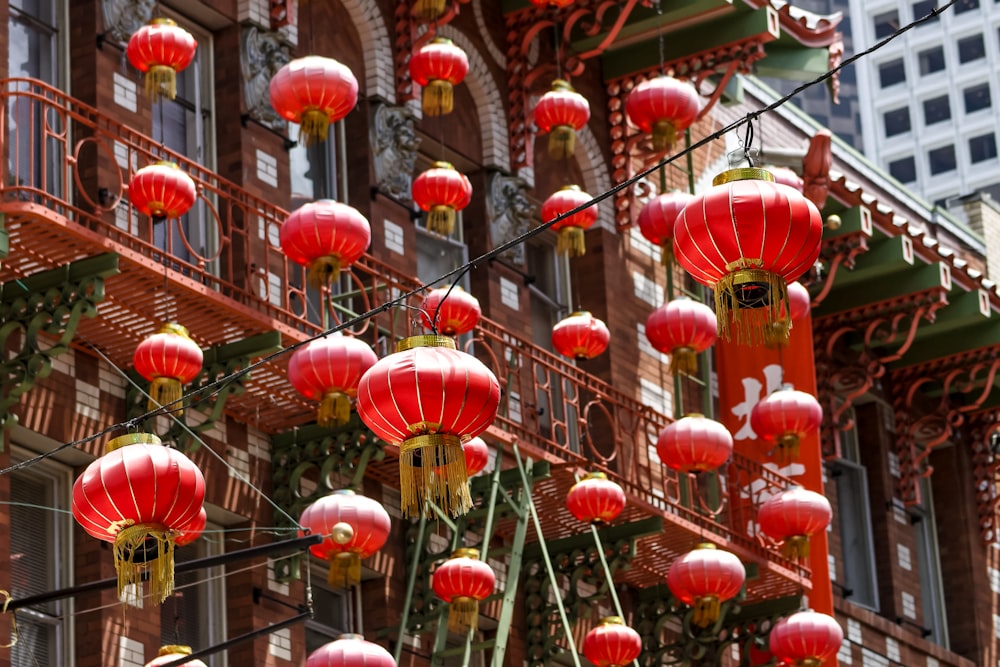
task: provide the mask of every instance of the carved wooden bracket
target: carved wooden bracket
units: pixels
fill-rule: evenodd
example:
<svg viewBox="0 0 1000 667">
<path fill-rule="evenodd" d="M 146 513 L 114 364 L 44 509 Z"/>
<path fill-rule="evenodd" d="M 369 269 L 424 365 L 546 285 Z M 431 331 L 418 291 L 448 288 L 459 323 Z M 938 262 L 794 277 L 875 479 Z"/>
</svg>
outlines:
<svg viewBox="0 0 1000 667">
<path fill-rule="evenodd" d="M 1000 532 L 997 528 L 998 514 L 1000 507 L 1000 494 L 997 490 L 998 475 L 1000 470 L 1000 413 L 994 409 L 969 415 L 968 421 L 974 485 L 981 539 L 986 546 L 999 542 Z"/>
</svg>

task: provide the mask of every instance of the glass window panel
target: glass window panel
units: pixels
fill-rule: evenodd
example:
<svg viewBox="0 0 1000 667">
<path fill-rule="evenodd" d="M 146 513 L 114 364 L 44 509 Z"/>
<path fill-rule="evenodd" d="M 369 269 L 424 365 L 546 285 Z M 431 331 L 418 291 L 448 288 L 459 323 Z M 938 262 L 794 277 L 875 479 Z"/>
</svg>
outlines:
<svg viewBox="0 0 1000 667">
<path fill-rule="evenodd" d="M 928 156 L 931 174 L 934 175 L 956 169 L 956 155 L 954 146 L 948 145 L 929 151 Z"/>
<path fill-rule="evenodd" d="M 956 14 L 960 14 L 980 8 L 979 0 L 957 0 L 954 6 L 954 11 Z"/>
<path fill-rule="evenodd" d="M 894 10 L 874 16 L 874 21 L 875 35 L 877 39 L 881 39 L 890 35 L 900 27 L 898 11 Z"/>
<path fill-rule="evenodd" d="M 909 183 L 916 181 L 916 168 L 915 159 L 912 155 L 889 163 L 889 171 L 892 176 L 903 183 Z"/>
<path fill-rule="evenodd" d="M 937 7 L 937 0 L 923 0 L 912 4 L 912 11 L 914 20 L 920 19 L 931 13 Z M 931 21 L 938 20 L 935 16 Z"/>
<path fill-rule="evenodd" d="M 964 104 L 966 113 L 971 113 L 991 106 L 990 91 L 990 87 L 988 83 L 966 88 L 963 92 Z"/>
<path fill-rule="evenodd" d="M 985 57 L 985 46 L 982 33 L 958 40 L 958 50 L 960 63 L 965 63 Z"/>
<path fill-rule="evenodd" d="M 942 45 L 919 52 L 918 56 L 919 66 L 921 75 L 925 75 L 945 69 L 945 57 Z"/>
<path fill-rule="evenodd" d="M 908 106 L 886 112 L 883 116 L 884 122 L 885 135 L 889 137 L 911 131 L 911 124 Z"/>
<path fill-rule="evenodd" d="M 889 62 L 880 64 L 879 69 L 880 83 L 881 87 L 887 87 L 904 82 L 906 78 L 904 61 L 900 58 Z"/>
<path fill-rule="evenodd" d="M 992 159 L 997 157 L 997 151 L 996 138 L 994 133 L 990 133 L 968 139 L 969 149 L 971 162 L 976 163 Z"/>
<path fill-rule="evenodd" d="M 931 125 L 936 123 L 945 121 L 951 118 L 950 105 L 948 95 L 937 97 L 923 102 L 924 121 L 926 125 Z"/>
</svg>

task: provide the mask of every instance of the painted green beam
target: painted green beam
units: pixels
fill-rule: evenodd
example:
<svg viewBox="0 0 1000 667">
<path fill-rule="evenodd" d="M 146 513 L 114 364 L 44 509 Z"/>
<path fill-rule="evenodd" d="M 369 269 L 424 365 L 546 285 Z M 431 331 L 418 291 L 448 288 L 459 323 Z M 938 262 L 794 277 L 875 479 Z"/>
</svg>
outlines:
<svg viewBox="0 0 1000 667">
<path fill-rule="evenodd" d="M 817 310 L 817 317 L 829 315 L 867 305 L 899 298 L 914 293 L 937 288 L 951 288 L 948 266 L 941 262 L 908 267 L 905 263 L 892 265 L 892 271 L 879 271 L 871 270 L 866 282 L 862 284 L 855 279 L 841 285 L 839 274 L 835 287 Z"/>
<path fill-rule="evenodd" d="M 206 367 L 212 364 L 224 364 L 229 361 L 243 357 L 255 358 L 271 354 L 281 349 L 281 334 L 276 331 L 269 331 L 240 340 L 212 347 L 203 350 L 204 361 L 202 365 Z"/>
<path fill-rule="evenodd" d="M 0 300 L 5 301 L 20 297 L 27 293 L 43 293 L 50 289 L 58 288 L 68 283 L 75 283 L 89 277 L 107 278 L 118 273 L 118 255 L 113 253 L 108 253 L 75 261 L 69 264 L 53 269 L 34 274 L 18 280 L 14 280 L 4 283 L 0 289 Z"/>
<path fill-rule="evenodd" d="M 768 45 L 766 56 L 756 64 L 754 72 L 755 76 L 776 78 L 794 81 L 809 81 L 822 74 L 826 73 L 829 68 L 829 53 L 827 49 L 806 47 L 796 44 L 787 45 Z"/>
<path fill-rule="evenodd" d="M 637 538 L 660 533 L 663 529 L 663 518 L 654 516 L 634 522 L 609 526 L 600 529 L 602 540 L 607 543 L 611 543 L 628 538 Z M 586 532 L 555 540 L 547 540 L 546 545 L 550 553 L 568 553 L 575 550 L 591 548 L 594 543 L 593 537 L 590 533 Z M 524 558 L 528 560 L 537 560 L 541 558 L 541 549 L 539 543 L 535 542 L 524 546 Z"/>
<path fill-rule="evenodd" d="M 988 321 L 976 326 L 968 326 L 963 328 L 960 333 L 944 333 L 940 335 L 927 337 L 915 343 L 900 360 L 891 364 L 891 369 L 897 369 L 933 361 L 939 359 L 984 348 L 1000 346 L 1000 326 L 993 322 Z"/>
<path fill-rule="evenodd" d="M 660 30 L 664 32 L 665 41 L 669 42 L 675 30 L 671 25 L 696 23 L 699 16 L 707 15 L 715 16 L 720 10 L 728 13 L 732 8 L 732 0 L 671 0 L 662 3 L 662 14 L 658 15 L 654 9 L 637 5 L 623 28 L 619 33 L 615 41 L 619 42 L 632 40 L 638 36 L 641 40 L 643 35 L 648 40 L 652 34 L 654 41 Z M 579 53 L 586 52 L 597 47 L 607 35 L 606 31 L 599 34 L 572 41 L 572 48 Z M 707 16 L 702 22 L 708 20 Z"/>
<path fill-rule="evenodd" d="M 915 336 L 915 342 L 920 342 L 929 339 L 952 334 L 961 336 L 966 328 L 975 327 L 980 324 L 984 324 L 990 321 L 992 315 L 989 296 L 985 290 L 976 290 L 964 292 L 957 288 L 955 293 L 948 296 L 948 305 L 940 309 L 936 312 L 934 321 L 921 326 Z"/>
<path fill-rule="evenodd" d="M 846 209 L 831 210 L 824 209 L 824 215 L 836 214 L 840 220 L 840 226 L 834 229 L 828 225 L 823 228 L 823 240 L 830 240 L 849 235 L 860 233 L 868 237 L 873 237 L 874 231 L 870 211 L 865 207 L 856 206 Z M 829 203 L 836 202 L 831 198 L 827 198 Z"/>
</svg>

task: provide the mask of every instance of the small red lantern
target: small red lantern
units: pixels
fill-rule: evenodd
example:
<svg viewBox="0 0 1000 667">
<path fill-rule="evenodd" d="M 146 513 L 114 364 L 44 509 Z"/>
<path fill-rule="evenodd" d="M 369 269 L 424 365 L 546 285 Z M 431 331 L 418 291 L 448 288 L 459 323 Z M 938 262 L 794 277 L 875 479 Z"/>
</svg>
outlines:
<svg viewBox="0 0 1000 667">
<path fill-rule="evenodd" d="M 314 287 L 328 286 L 339 277 L 340 271 L 347 269 L 364 254 L 371 242 L 371 229 L 367 219 L 354 207 L 332 200 L 324 199 L 305 204 L 291 213 L 280 228 L 279 241 L 283 252 L 294 262 L 308 268 L 308 283 Z"/>
<path fill-rule="evenodd" d="M 626 499 L 624 491 L 618 484 L 608 479 L 606 474 L 601 472 L 590 472 L 573 485 L 569 491 L 566 500 L 567 508 L 578 520 L 594 524 L 609 523 L 619 516 L 626 506 Z"/>
<path fill-rule="evenodd" d="M 782 307 L 777 321 L 764 330 L 764 341 L 767 346 L 782 346 L 788 344 L 790 332 L 793 326 L 794 321 L 799 320 L 809 314 L 811 307 L 811 298 L 807 288 L 797 281 L 787 284 L 787 302 Z M 789 319 L 789 310 L 791 314 Z"/>
<path fill-rule="evenodd" d="M 529 0 L 534 6 L 543 8 L 550 7 L 557 9 L 569 6 L 573 3 L 573 0 Z"/>
<path fill-rule="evenodd" d="M 468 58 L 464 51 L 447 38 L 437 37 L 418 49 L 411 57 L 409 63 L 409 72 L 413 81 L 423 87 L 422 98 L 422 112 L 428 116 L 437 116 L 452 113 L 454 106 L 454 87 L 465 79 L 469 69 Z"/>
<path fill-rule="evenodd" d="M 456 632 L 466 632 L 470 629 L 475 630 L 478 625 L 479 603 L 493 593 L 495 586 L 495 575 L 489 565 L 479 559 L 479 551 L 471 548 L 463 548 L 455 551 L 449 559 L 437 566 L 433 573 L 432 586 L 435 594 L 449 605 L 448 628 Z"/>
<path fill-rule="evenodd" d="M 758 510 L 758 523 L 762 532 L 774 539 L 783 542 L 782 551 L 788 559 L 803 559 L 809 557 L 809 537 L 826 530 L 832 519 L 832 507 L 825 496 L 798 486 L 794 486 L 789 489 L 768 499 Z"/>
<path fill-rule="evenodd" d="M 140 213 L 152 217 L 156 221 L 166 218 L 179 218 L 186 214 L 195 203 L 197 196 L 197 188 L 191 177 L 174 163 L 165 161 L 160 161 L 137 170 L 130 179 L 128 190 L 129 201 Z"/>
<path fill-rule="evenodd" d="M 130 38 L 126 52 L 130 63 L 137 69 L 145 74 L 145 87 L 147 95 L 155 102 L 162 97 L 172 100 L 176 97 L 176 72 L 181 71 L 189 66 L 196 53 L 197 43 L 193 36 L 170 19 L 164 18 L 155 18 L 150 23 L 136 31 Z"/>
<path fill-rule="evenodd" d="M 489 462 L 489 448 L 485 441 L 479 437 L 474 437 L 462 443 L 466 466 L 466 473 L 470 478 L 485 469 Z"/>
<path fill-rule="evenodd" d="M 585 657 L 596 667 L 623 667 L 635 661 L 642 652 L 642 641 L 640 635 L 634 630 L 626 625 L 621 617 L 615 616 L 601 618 L 600 624 L 588 632 L 584 639 L 582 646 L 582 651 Z"/>
<path fill-rule="evenodd" d="M 182 452 L 163 446 L 156 435 L 145 433 L 135 433 L 115 438 L 106 445 L 106 454 L 91 463 L 75 482 L 73 487 L 72 512 L 77 521 L 91 537 L 114 543 L 114 560 L 118 578 L 118 597 L 122 598 L 128 585 L 140 584 L 148 574 L 150 596 L 159 603 L 166 599 L 173 590 L 174 548 L 177 531 L 193 522 L 203 507 L 205 484 L 201 471 Z"/>
<path fill-rule="evenodd" d="M 646 133 L 652 133 L 653 150 L 660 151 L 667 150 L 674 144 L 677 133 L 686 130 L 696 119 L 699 109 L 698 93 L 690 83 L 668 76 L 658 76 L 640 83 L 630 92 L 626 101 L 626 113 L 630 121 Z"/>
<path fill-rule="evenodd" d="M 190 646 L 178 645 L 164 645 L 159 650 L 158 657 L 146 663 L 144 667 L 158 667 L 172 663 L 184 657 L 192 655 L 192 650 Z M 182 667 L 206 667 L 205 663 L 198 659 L 192 659 L 182 664 Z"/>
<path fill-rule="evenodd" d="M 177 535 L 175 538 L 175 547 L 182 547 L 192 543 L 200 538 L 207 524 L 207 513 L 204 507 L 188 524 L 181 526 L 176 529 Z"/>
<path fill-rule="evenodd" d="M 359 339 L 341 335 L 331 335 L 316 339 L 295 350 L 289 361 L 288 372 L 289 381 L 296 390 L 308 399 L 320 402 L 316 422 L 321 426 L 331 428 L 345 425 L 350 420 L 351 399 L 357 395 L 357 388 L 363 374 L 377 362 L 378 358 L 367 343 Z"/>
<path fill-rule="evenodd" d="M 674 230 L 674 250 L 678 262 L 698 281 L 714 290 L 720 336 L 729 341 L 732 328 L 738 343 L 757 344 L 766 340 L 766 332 L 778 322 L 787 297 L 786 282 L 798 279 L 818 258 L 822 233 L 822 219 L 815 205 L 791 188 L 773 182 L 773 177 L 763 169 L 745 168 L 726 171 L 715 178 L 712 190 L 696 197 L 678 216 Z M 787 341 L 787 328 L 782 336 Z"/>
<path fill-rule="evenodd" d="M 767 168 L 775 178 L 775 182 L 789 186 L 801 193 L 804 188 L 804 180 L 794 171 L 787 167 L 779 167 L 769 166 Z"/>
<path fill-rule="evenodd" d="M 562 159 L 574 155 L 576 132 L 586 125 L 590 117 L 589 103 L 584 96 L 576 92 L 568 81 L 561 79 L 553 80 L 552 89 L 540 98 L 534 109 L 534 120 L 540 131 L 549 134 L 548 151 L 549 156 L 554 159 Z"/>
<path fill-rule="evenodd" d="M 500 399 L 500 385 L 495 375 L 479 359 L 455 349 L 454 339 L 442 336 L 427 335 L 407 338 L 397 343 L 397 351 L 380 360 L 365 373 L 358 386 L 357 411 L 364 423 L 381 439 L 400 447 L 401 508 L 405 516 L 416 516 L 423 510 L 425 498 L 435 500 L 444 511 L 457 515 L 465 513 L 471 506 L 462 442 L 482 433 L 495 419 Z"/>
<path fill-rule="evenodd" d="M 708 306 L 685 297 L 680 297 L 669 302 L 652 311 L 646 321 L 645 334 L 653 348 L 663 353 L 671 355 L 670 372 L 674 375 L 684 374 L 693 375 L 697 373 L 697 355 L 703 352 L 713 345 L 717 338 L 717 323 L 715 314 Z"/>
<path fill-rule="evenodd" d="M 441 334 L 455 336 L 464 334 L 473 330 L 481 318 L 481 307 L 477 298 L 456 285 L 455 287 L 446 286 L 429 291 L 421 304 L 421 318 L 424 328 Z"/>
<path fill-rule="evenodd" d="M 396 662 L 392 655 L 380 645 L 364 640 L 363 636 L 358 634 L 343 634 L 337 640 L 328 643 L 318 648 L 309 655 L 306 662 L 306 667 L 396 667 Z"/>
<path fill-rule="evenodd" d="M 170 406 L 172 411 L 178 413 L 182 411 L 180 405 L 174 405 L 182 399 L 182 385 L 189 383 L 202 371 L 203 353 L 199 346 L 190 338 L 186 328 L 176 323 L 165 323 L 159 332 L 148 337 L 139 344 L 134 354 L 133 362 L 138 373 L 150 382 L 148 409 L 154 410 L 164 406 Z"/>
<path fill-rule="evenodd" d="M 802 319 L 808 315 L 811 309 L 811 297 L 807 288 L 799 282 L 797 281 L 788 284 L 788 295 L 791 318 L 793 321 Z"/>
<path fill-rule="evenodd" d="M 745 569 L 739 558 L 729 552 L 717 549 L 715 545 L 710 543 L 701 543 L 692 551 L 674 560 L 668 572 L 668 586 L 675 597 L 694 608 L 692 623 L 703 628 L 712 624 L 720 617 L 720 604 L 738 595 L 743 586 L 746 575 Z"/>
<path fill-rule="evenodd" d="M 423 172 L 414 179 L 411 188 L 413 200 L 422 210 L 427 212 L 427 228 L 439 234 L 450 235 L 454 228 L 456 212 L 465 208 L 471 202 L 472 188 L 470 181 L 465 175 L 458 171 L 448 162 L 438 161 L 433 164 L 432 168 Z"/>
<path fill-rule="evenodd" d="M 790 384 L 755 403 L 749 418 L 751 427 L 759 438 L 776 445 L 775 458 L 781 467 L 798 459 L 800 440 L 818 429 L 822 421 L 822 408 L 817 399 L 810 394 L 792 389 Z"/>
<path fill-rule="evenodd" d="M 270 82 L 269 91 L 272 106 L 280 117 L 300 125 L 300 138 L 305 146 L 327 138 L 329 124 L 345 117 L 356 105 L 358 94 L 358 82 L 349 68 L 335 59 L 318 56 L 308 56 L 293 60 L 282 67 Z"/>
<path fill-rule="evenodd" d="M 796 613 L 777 622 L 769 634 L 769 649 L 777 658 L 779 664 L 797 667 L 819 667 L 838 654 L 844 639 L 843 632 L 836 620 L 831 616 L 809 610 Z"/>
<path fill-rule="evenodd" d="M 596 223 L 598 216 L 598 207 L 594 204 L 578 212 L 568 216 L 551 225 L 551 229 L 558 233 L 557 252 L 571 257 L 584 255 L 586 250 L 584 232 Z M 567 185 L 548 197 L 542 205 L 541 214 L 543 222 L 549 222 L 564 214 L 590 202 L 592 197 L 575 185 Z"/>
<path fill-rule="evenodd" d="M 664 266 L 668 266 L 673 257 L 673 232 L 674 224 L 679 214 L 690 201 L 694 199 L 693 195 L 678 190 L 674 190 L 659 195 L 649 200 L 641 209 L 637 219 L 637 223 L 644 238 L 653 244 L 661 246 L 661 261 Z"/>
<path fill-rule="evenodd" d="M 391 529 L 390 517 L 382 505 L 376 501 L 345 488 L 318 499 L 304 510 L 300 518 L 300 524 L 310 532 L 325 536 L 322 543 L 310 546 L 310 552 L 316 557 L 330 562 L 328 581 L 331 585 L 347 587 L 360 581 L 361 560 L 370 557 L 383 547 L 387 540 Z"/>
<path fill-rule="evenodd" d="M 610 333 L 604 322 L 596 318 L 588 311 L 577 311 L 554 325 L 551 338 L 553 346 L 558 353 L 564 356 L 580 360 L 592 359 L 603 353 L 608 347 L 610 340 Z"/>
<path fill-rule="evenodd" d="M 672 469 L 685 473 L 695 473 L 717 469 L 727 461 L 732 454 L 734 443 L 732 435 L 724 425 L 701 414 L 691 414 L 669 424 L 660 431 L 656 446 L 658 455 L 662 463 Z"/>
</svg>

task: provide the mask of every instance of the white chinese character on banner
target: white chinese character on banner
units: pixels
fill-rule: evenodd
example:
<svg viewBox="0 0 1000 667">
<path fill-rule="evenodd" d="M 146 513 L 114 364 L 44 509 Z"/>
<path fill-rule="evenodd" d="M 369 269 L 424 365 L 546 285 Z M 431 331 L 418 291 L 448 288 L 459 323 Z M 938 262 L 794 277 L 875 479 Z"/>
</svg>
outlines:
<svg viewBox="0 0 1000 667">
<path fill-rule="evenodd" d="M 783 367 L 778 364 L 769 364 L 763 368 L 765 383 L 754 377 L 746 377 L 741 380 L 744 391 L 744 400 L 732 408 L 732 413 L 740 419 L 742 424 L 740 428 L 733 436 L 735 441 L 756 439 L 758 437 L 751 427 L 750 416 L 753 408 L 762 398 L 781 388 L 783 380 Z M 761 390 L 766 387 L 766 391 L 762 394 Z"/>
</svg>

